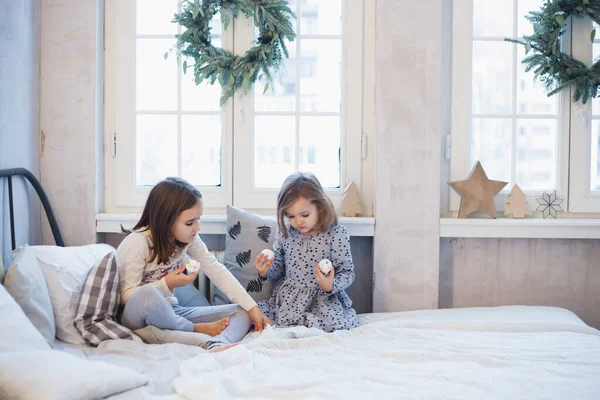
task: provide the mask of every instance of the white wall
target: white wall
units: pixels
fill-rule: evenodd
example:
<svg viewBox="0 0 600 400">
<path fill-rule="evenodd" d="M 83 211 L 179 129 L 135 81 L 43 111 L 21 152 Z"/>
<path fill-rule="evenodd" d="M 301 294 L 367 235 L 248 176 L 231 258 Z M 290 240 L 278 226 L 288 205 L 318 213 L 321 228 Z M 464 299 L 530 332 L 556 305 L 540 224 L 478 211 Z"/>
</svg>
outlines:
<svg viewBox="0 0 600 400">
<path fill-rule="evenodd" d="M 102 145 L 101 124 L 98 120 L 101 103 L 101 83 L 97 86 L 99 57 L 102 53 L 101 43 L 102 35 L 101 26 L 103 5 L 101 0 L 41 0 L 41 71 L 40 126 L 45 138 L 45 145 L 42 149 L 41 160 L 41 181 L 53 205 L 66 245 L 78 245 L 96 242 L 95 217 L 102 204 L 97 192 L 101 189 L 102 163 L 101 153 Z M 54 243 L 48 225 L 43 223 L 43 243 Z"/>
<path fill-rule="evenodd" d="M 589 325 L 600 328 L 600 240 L 505 239 L 442 239 L 443 256 L 441 261 L 440 296 L 440 308 L 461 307 L 513 305 L 540 305 L 566 308 L 574 312 Z"/>
<path fill-rule="evenodd" d="M 38 178 L 40 169 L 39 162 L 40 137 L 39 130 L 39 46 L 40 0 L 0 0 L 0 169 L 21 167 L 29 170 Z M 15 178 L 13 182 L 15 214 L 15 233 L 17 245 L 40 243 L 40 204 L 35 193 L 29 184 L 21 178 Z M 5 268 L 9 265 L 9 254 L 11 247 L 8 205 L 8 187 L 6 179 L 1 179 L 0 184 L 0 256 L 4 261 Z"/>
<path fill-rule="evenodd" d="M 374 246 L 374 262 L 375 278 L 374 311 L 393 311 L 438 307 L 439 251 L 440 168 L 440 141 L 442 117 L 442 0 L 426 0 L 415 2 L 401 2 L 393 0 L 378 0 L 376 16 L 376 71 L 375 102 L 376 106 L 375 207 L 376 224 Z"/>
</svg>

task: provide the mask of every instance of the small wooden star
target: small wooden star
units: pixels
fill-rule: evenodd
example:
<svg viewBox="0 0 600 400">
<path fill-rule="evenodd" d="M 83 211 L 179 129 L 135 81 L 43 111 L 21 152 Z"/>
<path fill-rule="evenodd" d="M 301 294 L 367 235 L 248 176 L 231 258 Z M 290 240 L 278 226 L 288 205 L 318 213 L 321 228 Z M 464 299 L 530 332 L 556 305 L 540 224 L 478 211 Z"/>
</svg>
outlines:
<svg viewBox="0 0 600 400">
<path fill-rule="evenodd" d="M 480 210 L 496 219 L 496 208 L 494 202 L 494 198 L 507 184 L 507 182 L 489 180 L 484 170 L 479 161 L 477 161 L 472 170 L 467 180 L 451 182 L 449 184 L 461 197 L 461 202 L 458 217 L 462 218 L 476 211 Z"/>
</svg>

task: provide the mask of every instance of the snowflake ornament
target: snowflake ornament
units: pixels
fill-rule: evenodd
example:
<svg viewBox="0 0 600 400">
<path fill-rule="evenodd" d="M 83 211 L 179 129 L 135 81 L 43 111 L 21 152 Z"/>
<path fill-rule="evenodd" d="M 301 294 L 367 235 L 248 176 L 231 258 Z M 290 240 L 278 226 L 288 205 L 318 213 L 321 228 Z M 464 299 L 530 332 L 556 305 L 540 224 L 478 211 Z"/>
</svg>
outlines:
<svg viewBox="0 0 600 400">
<path fill-rule="evenodd" d="M 542 211 L 544 219 L 550 216 L 555 219 L 557 218 L 557 213 L 560 211 L 564 211 L 560 205 L 562 203 L 563 199 L 558 198 L 555 191 L 551 194 L 543 192 L 543 198 L 535 198 L 539 205 L 535 211 Z"/>
</svg>

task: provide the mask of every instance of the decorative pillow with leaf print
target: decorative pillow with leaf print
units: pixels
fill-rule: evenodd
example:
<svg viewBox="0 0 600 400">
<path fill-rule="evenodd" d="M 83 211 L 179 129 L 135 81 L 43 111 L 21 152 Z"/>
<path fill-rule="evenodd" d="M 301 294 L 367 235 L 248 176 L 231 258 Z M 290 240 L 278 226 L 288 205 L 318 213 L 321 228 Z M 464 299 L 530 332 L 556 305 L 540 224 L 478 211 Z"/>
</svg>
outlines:
<svg viewBox="0 0 600 400">
<path fill-rule="evenodd" d="M 276 236 L 277 228 L 276 218 L 266 217 L 227 205 L 227 223 L 226 244 L 223 263 L 238 280 L 254 300 L 258 301 L 268 299 L 273 291 L 270 281 L 263 282 L 259 280 L 254 263 L 256 256 L 264 249 L 273 249 L 273 242 Z M 226 295 L 215 286 L 213 304 L 226 304 L 230 302 Z"/>
</svg>

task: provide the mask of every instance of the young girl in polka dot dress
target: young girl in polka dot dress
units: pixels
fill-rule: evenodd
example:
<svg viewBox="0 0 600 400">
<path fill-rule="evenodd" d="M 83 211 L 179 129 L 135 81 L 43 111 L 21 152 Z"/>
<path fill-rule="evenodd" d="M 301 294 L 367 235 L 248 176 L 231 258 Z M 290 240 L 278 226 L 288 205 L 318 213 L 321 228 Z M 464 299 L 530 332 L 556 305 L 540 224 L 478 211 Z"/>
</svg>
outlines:
<svg viewBox="0 0 600 400">
<path fill-rule="evenodd" d="M 286 179 L 279 193 L 277 206 L 278 234 L 274 244 L 274 258 L 269 259 L 267 255 L 261 253 L 255 261 L 259 276 L 263 281 L 272 280 L 274 288 L 271 299 L 257 303 L 268 318 L 281 326 L 301 325 L 319 328 L 327 332 L 343 329 L 350 329 L 357 326 L 356 311 L 351 307 L 352 303 L 345 291 L 353 282 L 355 277 L 350 247 L 349 235 L 345 227 L 339 224 L 331 201 L 325 194 L 321 185 L 315 176 L 309 173 L 294 173 Z M 323 274 L 317 264 L 324 259 L 329 259 L 334 267 L 327 275 Z"/>
</svg>

